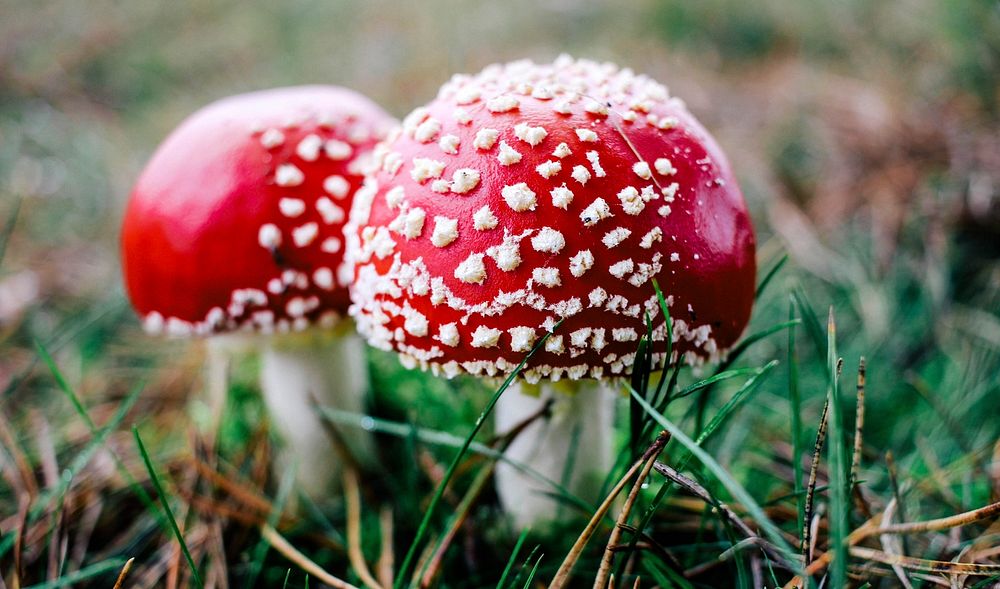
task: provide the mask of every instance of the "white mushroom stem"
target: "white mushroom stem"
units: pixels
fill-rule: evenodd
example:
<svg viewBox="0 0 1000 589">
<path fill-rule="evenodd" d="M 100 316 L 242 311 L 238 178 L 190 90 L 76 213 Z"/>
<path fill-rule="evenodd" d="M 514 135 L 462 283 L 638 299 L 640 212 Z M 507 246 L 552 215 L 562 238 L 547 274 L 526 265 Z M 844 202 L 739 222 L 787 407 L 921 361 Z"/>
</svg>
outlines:
<svg viewBox="0 0 1000 589">
<path fill-rule="evenodd" d="M 596 501 L 602 483 L 614 460 L 613 449 L 614 412 L 616 393 L 599 381 L 587 380 L 574 382 L 546 383 L 534 386 L 517 381 L 501 396 L 494 410 L 496 428 L 498 432 L 508 431 L 536 412 L 551 398 L 552 402 L 550 417 L 538 419 L 522 431 L 506 450 L 506 457 L 560 484 L 585 501 Z M 497 467 L 495 476 L 497 491 L 501 504 L 512 517 L 519 528 L 556 519 L 560 503 L 550 496 L 555 489 L 502 461 Z M 566 464 L 572 454 L 573 464 Z"/>
<path fill-rule="evenodd" d="M 230 370 L 234 358 L 254 350 L 255 346 L 253 337 L 243 334 L 218 334 L 205 339 L 204 395 L 197 399 L 207 405 L 208 415 L 206 442 L 209 447 L 214 447 L 229 395 Z"/>
<path fill-rule="evenodd" d="M 344 329 L 334 333 L 313 331 L 300 334 L 271 337 L 262 346 L 261 388 L 275 429 L 283 441 L 282 451 L 274 463 L 278 469 L 295 468 L 297 487 L 313 500 L 328 496 L 340 476 L 344 455 L 321 420 L 318 407 L 329 407 L 353 413 L 364 413 L 368 383 L 367 368 L 362 340 L 352 331 Z M 353 429 L 338 432 L 352 458 L 363 464 L 373 456 L 373 440 L 368 432 Z"/>
<path fill-rule="evenodd" d="M 207 339 L 205 350 L 206 357 L 205 376 L 206 399 L 209 411 L 209 419 L 208 432 L 211 444 L 214 444 L 228 397 L 229 375 L 231 360 L 233 354 L 228 339 L 223 336 Z"/>
</svg>

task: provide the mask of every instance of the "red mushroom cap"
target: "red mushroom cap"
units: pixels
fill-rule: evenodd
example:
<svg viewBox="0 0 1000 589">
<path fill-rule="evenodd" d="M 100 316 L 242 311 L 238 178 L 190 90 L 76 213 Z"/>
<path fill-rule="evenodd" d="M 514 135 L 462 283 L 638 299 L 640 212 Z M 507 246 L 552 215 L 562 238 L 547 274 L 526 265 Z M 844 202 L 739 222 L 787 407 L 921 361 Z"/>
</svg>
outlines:
<svg viewBox="0 0 1000 589">
<path fill-rule="evenodd" d="M 357 259 L 351 311 L 361 332 L 377 347 L 397 350 L 405 361 L 453 375 L 463 372 L 492 375 L 511 372 L 538 339 L 561 319 L 565 320 L 524 372 L 527 380 L 629 375 L 648 312 L 658 341 L 667 333 L 651 279 L 656 278 L 670 305 L 677 351 L 693 364 L 716 357 L 736 340 L 748 321 L 755 288 L 754 235 L 745 203 L 724 154 L 706 131 L 660 83 L 614 66 L 562 57 L 550 66 L 521 62 L 489 67 L 476 76 L 455 76 L 431 103 L 408 116 L 400 132 L 375 150 L 378 170 L 358 193 L 347 232 L 349 256 Z"/>
<path fill-rule="evenodd" d="M 362 183 L 364 161 L 371 161 L 371 150 L 395 121 L 367 98 L 338 87 L 307 86 L 250 93 L 217 101 L 189 117 L 163 142 L 145 168 L 131 194 L 122 228 L 123 271 L 128 293 L 147 330 L 178 335 L 201 335 L 238 330 L 267 332 L 303 329 L 316 321 L 329 324 L 348 309 L 348 297 L 343 270 L 343 227 L 353 193 Z"/>
</svg>

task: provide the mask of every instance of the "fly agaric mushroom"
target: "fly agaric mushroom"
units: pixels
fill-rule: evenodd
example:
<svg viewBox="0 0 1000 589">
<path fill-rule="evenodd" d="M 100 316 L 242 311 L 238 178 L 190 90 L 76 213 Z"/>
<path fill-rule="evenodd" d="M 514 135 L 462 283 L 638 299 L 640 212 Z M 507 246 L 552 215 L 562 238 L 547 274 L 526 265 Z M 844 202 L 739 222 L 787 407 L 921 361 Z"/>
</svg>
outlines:
<svg viewBox="0 0 1000 589">
<path fill-rule="evenodd" d="M 226 334 L 259 334 L 263 349 L 261 386 L 275 426 L 300 464 L 298 479 L 305 491 L 315 497 L 322 493 L 337 470 L 330 444 L 312 407 L 312 399 L 350 411 L 362 411 L 367 378 L 362 342 L 339 319 L 347 311 L 350 271 L 343 268 L 343 228 L 354 190 L 362 183 L 364 162 L 371 160 L 371 149 L 395 122 L 369 99 L 347 89 L 327 86 L 305 86 L 249 93 L 215 102 L 186 119 L 158 148 L 133 189 L 121 229 L 124 278 L 130 298 L 148 333 L 209 337 L 209 361 L 221 357 L 217 349 Z M 210 393 L 214 412 L 221 412 L 225 389 Z M 358 439 L 352 446 L 364 452 L 370 441 Z"/>
<path fill-rule="evenodd" d="M 405 363 L 452 377 L 461 373 L 499 377 L 510 373 L 547 331 L 562 323 L 527 364 L 523 376 L 528 383 L 541 383 L 541 391 L 507 390 L 495 408 L 498 430 L 513 425 L 551 396 L 556 400 L 550 421 L 532 424 L 510 445 L 507 455 L 552 479 L 560 480 L 573 432 L 578 430 L 577 465 L 568 483 L 579 495 L 593 500 L 596 484 L 610 466 L 614 396 L 601 381 L 629 376 L 648 313 L 655 341 L 663 342 L 668 334 L 651 279 L 661 284 L 673 317 L 673 351 L 690 364 L 716 359 L 738 338 L 748 320 L 754 296 L 755 242 L 748 211 L 725 156 L 710 135 L 662 85 L 629 70 L 563 56 L 550 66 L 523 62 L 490 66 L 476 76 L 459 75 L 443 86 L 435 100 L 406 117 L 401 130 L 376 149 L 377 169 L 357 195 L 346 235 L 356 271 L 351 310 L 360 331 L 376 347 L 397 351 Z M 520 524 L 545 518 L 554 508 L 537 483 L 504 463 L 497 467 L 498 495 Z M 570 395 L 551 395 L 557 386 L 571 391 Z"/>
</svg>

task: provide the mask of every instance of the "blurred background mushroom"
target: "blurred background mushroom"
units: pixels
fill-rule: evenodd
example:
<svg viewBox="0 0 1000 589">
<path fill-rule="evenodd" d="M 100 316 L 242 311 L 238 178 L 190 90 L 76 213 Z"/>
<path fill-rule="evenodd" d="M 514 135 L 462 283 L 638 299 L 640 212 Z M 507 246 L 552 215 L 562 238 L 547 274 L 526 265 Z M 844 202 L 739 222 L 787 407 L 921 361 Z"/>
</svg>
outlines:
<svg viewBox="0 0 1000 589">
<path fill-rule="evenodd" d="M 373 451 L 365 432 L 335 442 L 324 429 L 315 407 L 327 405 L 354 412 L 364 412 L 368 381 L 363 346 L 346 315 L 351 269 L 344 267 L 343 223 L 373 146 L 396 122 L 371 101 L 348 89 L 326 86 L 303 86 L 254 92 L 219 100 L 189 116 L 165 139 L 141 173 L 131 193 L 121 232 L 123 273 L 129 297 L 148 334 L 188 338 L 208 338 L 209 390 L 213 432 L 222 416 L 227 394 L 227 355 L 231 349 L 253 344 L 262 350 L 261 387 L 267 406 L 288 451 L 279 464 L 297 469 L 296 481 L 309 496 L 317 499 L 328 492 L 343 460 L 370 459 Z"/>
</svg>

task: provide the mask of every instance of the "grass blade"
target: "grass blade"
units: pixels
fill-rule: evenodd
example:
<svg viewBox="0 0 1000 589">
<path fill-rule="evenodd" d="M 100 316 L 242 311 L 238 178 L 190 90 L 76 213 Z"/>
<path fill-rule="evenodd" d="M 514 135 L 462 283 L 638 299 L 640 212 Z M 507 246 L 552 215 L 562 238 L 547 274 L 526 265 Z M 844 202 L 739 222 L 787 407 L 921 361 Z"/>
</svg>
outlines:
<svg viewBox="0 0 1000 589">
<path fill-rule="evenodd" d="M 162 506 L 167 519 L 174 534 L 179 543 L 184 556 L 190 568 L 195 585 L 200 588 L 204 586 L 196 565 L 184 539 L 183 535 L 170 508 L 168 499 L 156 473 L 154 466 L 142 441 L 137 426 L 132 426 L 133 434 L 139 451 Z"/>
<path fill-rule="evenodd" d="M 758 368 L 741 368 L 717 373 L 710 377 L 687 386 L 671 398 L 671 400 L 679 399 L 690 395 L 700 390 L 713 385 L 718 382 L 758 372 Z"/>
<path fill-rule="evenodd" d="M 756 369 L 752 369 L 753 376 L 745 382 L 733 397 L 716 415 L 695 443 L 701 445 L 718 428 L 733 411 L 747 399 L 763 380 L 763 375 L 769 371 L 776 365 L 776 360 L 763 367 Z M 643 513 L 635 532 L 629 543 L 630 551 L 635 549 L 640 535 L 650 523 L 656 511 L 667 495 L 671 487 L 670 481 L 665 481 L 660 487 L 650 504 Z M 690 458 L 690 454 L 685 454 L 678 459 L 679 468 L 683 468 Z M 619 568 L 619 574 L 623 570 Z"/>
<path fill-rule="evenodd" d="M 648 388 L 651 365 L 649 351 L 651 344 L 651 340 L 644 336 L 639 341 L 631 379 L 632 388 L 636 389 L 644 398 L 648 398 Z M 643 426 L 645 414 L 637 404 L 630 402 L 629 420 L 630 424 L 629 439 L 630 457 L 636 457 L 641 443 Z M 651 332 L 647 314 L 647 330 Z"/>
<path fill-rule="evenodd" d="M 66 575 L 48 581 L 44 583 L 24 587 L 24 589 L 55 589 L 61 587 L 73 586 L 98 576 L 121 568 L 127 560 L 123 558 L 115 558 L 93 564 Z"/>
<path fill-rule="evenodd" d="M 461 448 L 465 442 L 464 438 L 445 432 L 417 427 L 411 424 L 392 421 L 381 418 L 349 412 L 328 407 L 318 407 L 322 417 L 337 425 L 359 428 L 378 433 L 394 436 L 427 444 Z M 592 510 L 592 505 L 575 495 L 560 483 L 548 478 L 521 462 L 510 459 L 503 453 L 485 444 L 473 441 L 467 450 L 494 460 L 505 462 L 517 470 L 552 489 L 551 495 L 563 503 L 574 506 L 588 513 Z"/>
<path fill-rule="evenodd" d="M 515 564 L 518 555 L 530 531 L 530 527 L 522 530 L 517 540 L 499 581 L 496 586 L 496 589 L 503 589 L 506 583 L 507 579 Z"/>
<path fill-rule="evenodd" d="M 720 370 L 726 369 L 730 366 L 751 346 L 761 340 L 781 331 L 796 326 L 802 322 L 798 319 L 794 319 L 789 321 L 780 323 L 752 334 L 743 339 L 736 345 L 731 350 L 725 361 L 720 364 Z"/>
<path fill-rule="evenodd" d="M 741 503 L 747 512 L 786 560 L 785 564 L 795 570 L 801 568 L 780 530 L 747 491 L 711 456 L 677 426 L 656 410 L 644 399 L 637 398 L 638 401 L 657 423 L 671 434 L 673 439 L 686 448 L 723 486 L 737 502 Z M 637 393 L 630 389 L 629 394 L 636 397 Z"/>
<path fill-rule="evenodd" d="M 656 560 L 650 559 L 643 559 L 639 562 L 646 572 L 652 576 L 657 585 L 667 588 L 675 587 L 679 587 L 683 589 L 693 589 L 694 587 L 689 580 L 669 567 Z"/>
<path fill-rule="evenodd" d="M 659 285 L 655 277 L 652 281 L 660 309 L 664 316 L 665 324 L 665 343 L 666 347 L 664 360 L 662 370 L 665 377 L 666 369 L 670 364 L 673 351 L 673 324 L 672 319 L 667 302 Z M 662 375 L 653 398 L 659 398 L 665 379 Z"/>
<path fill-rule="evenodd" d="M 466 437 L 460 449 L 453 459 L 441 481 L 438 485 L 426 510 L 415 537 L 409 548 L 398 572 L 395 589 L 400 589 L 408 576 L 410 568 L 419 546 L 428 532 L 433 514 L 441 500 L 445 490 L 461 460 L 465 455 L 473 441 L 501 396 L 517 377 L 530 359 L 544 344 L 561 323 L 555 325 L 553 331 L 545 334 L 505 380 L 492 397 L 476 421 L 473 428 Z"/>
<path fill-rule="evenodd" d="M 788 254 L 786 253 L 775 263 L 760 282 L 755 292 L 755 300 L 759 300 L 762 294 L 772 280 L 787 262 L 789 258 Z"/>
<path fill-rule="evenodd" d="M 536 545 L 531 551 L 519 569 L 517 574 L 511 582 L 511 586 L 516 586 L 528 570 L 528 566 L 534 559 L 536 554 L 538 554 L 541 548 L 541 545 Z"/>
<path fill-rule="evenodd" d="M 76 457 L 67 469 L 63 471 L 57 486 L 49 489 L 37 499 L 28 515 L 28 521 L 34 521 L 55 501 L 61 501 L 76 477 L 87 465 L 99 449 L 103 447 L 111 433 L 115 431 L 120 425 L 137 400 L 143 388 L 140 384 L 123 400 L 115 414 L 103 428 L 98 429 L 94 427 L 91 440 Z M 13 546 L 16 535 L 16 529 L 6 535 L 0 543 L 0 557 L 6 554 Z"/>
<path fill-rule="evenodd" d="M 835 553 L 831 569 L 831 587 L 841 587 L 846 584 L 848 548 L 846 541 L 849 526 L 848 517 L 849 504 L 848 493 L 848 479 L 843 410 L 840 400 L 838 359 L 836 345 L 836 330 L 832 306 L 829 312 L 827 330 L 827 365 L 829 372 L 828 394 L 830 399 L 830 415 L 828 449 L 830 465 L 829 469 L 830 501 L 829 523 L 831 548 Z"/>
<path fill-rule="evenodd" d="M 700 446 L 706 441 L 708 437 L 722 425 L 732 412 L 740 406 L 759 386 L 763 380 L 765 375 L 778 364 L 778 360 L 773 360 L 761 368 L 756 369 L 752 377 L 748 379 L 732 398 L 722 407 L 705 428 L 696 440 L 696 444 Z"/>
<path fill-rule="evenodd" d="M 100 432 L 79 397 L 65 379 L 48 350 L 47 346 L 36 340 L 35 345 L 39 357 L 50 371 L 59 388 L 67 398 L 86 425 L 92 436 L 96 436 Z M 158 514 L 154 501 L 148 493 L 137 481 L 117 453 L 111 450 L 110 454 L 118 471 L 129 486 L 150 513 Z M 129 409 L 134 403 L 146 383 L 140 383 L 126 399 L 132 399 L 128 404 Z M 166 523 L 162 518 L 156 517 L 160 524 L 166 529 Z M 126 414 L 120 411 L 122 420 Z"/>
<path fill-rule="evenodd" d="M 805 510 L 803 486 L 802 451 L 802 430 L 801 401 L 799 389 L 799 361 L 795 338 L 796 334 L 795 325 L 789 327 L 788 334 L 788 393 L 790 408 L 793 480 L 793 487 L 796 499 L 797 511 L 797 528 L 800 532 L 800 540 L 803 540 L 801 532 L 804 528 L 804 518 Z M 795 320 L 795 303 L 794 298 L 790 298 L 789 305 L 789 321 Z"/>
<path fill-rule="evenodd" d="M 529 573 L 527 578 L 523 586 L 523 589 L 527 589 L 530 588 L 536 574 L 541 561 L 545 554 L 540 554 L 534 565 Z"/>
<path fill-rule="evenodd" d="M 720 373 L 727 370 L 750 346 L 763 339 L 795 324 L 795 321 L 781 323 L 755 333 L 743 339 L 732 348 L 726 358 L 718 366 L 716 372 Z M 713 385 L 709 385 L 701 390 L 693 406 L 695 413 L 695 432 L 701 434 L 705 415 L 709 401 L 709 393 L 713 390 Z"/>
<path fill-rule="evenodd" d="M 826 348 L 826 339 L 824 336 L 822 327 L 817 316 L 801 288 L 795 288 L 792 293 L 807 333 L 819 352 L 822 353 Z"/>
</svg>

